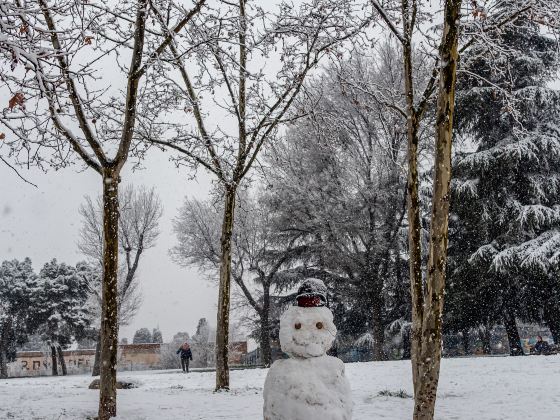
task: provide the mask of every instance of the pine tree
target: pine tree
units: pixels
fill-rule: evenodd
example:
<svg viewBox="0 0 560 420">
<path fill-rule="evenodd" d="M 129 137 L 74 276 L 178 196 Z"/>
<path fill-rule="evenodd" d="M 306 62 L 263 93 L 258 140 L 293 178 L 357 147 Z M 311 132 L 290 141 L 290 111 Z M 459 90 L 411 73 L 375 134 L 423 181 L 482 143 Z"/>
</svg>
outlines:
<svg viewBox="0 0 560 420">
<path fill-rule="evenodd" d="M 452 228 L 450 232 L 450 284 L 447 313 L 457 328 L 466 328 L 490 322 L 503 322 L 507 330 L 511 354 L 522 354 L 516 324 L 516 317 L 532 321 L 544 319 L 558 340 L 559 325 L 558 304 L 560 247 L 560 129 L 556 124 L 560 115 L 560 93 L 548 86 L 558 70 L 557 42 L 545 34 L 528 14 L 522 14 L 511 25 L 488 35 L 498 48 L 488 48 L 489 42 L 467 51 L 462 58 L 456 109 L 456 131 L 471 149 L 455 156 L 452 196 Z M 505 16 L 521 0 L 509 0 L 500 5 Z"/>
<path fill-rule="evenodd" d="M 152 335 L 148 328 L 141 328 L 135 332 L 133 339 L 133 344 L 137 344 L 152 343 L 153 341 Z"/>
<path fill-rule="evenodd" d="M 26 343 L 29 334 L 33 333 L 37 325 L 34 297 L 38 290 L 37 277 L 33 270 L 30 258 L 26 258 L 22 261 L 15 260 L 9 261 L 4 261 L 0 267 L 0 378 L 7 378 L 7 363 L 15 359 L 17 346 Z"/>
<path fill-rule="evenodd" d="M 206 367 L 212 364 L 213 353 L 213 344 L 212 340 L 215 333 L 208 323 L 207 318 L 201 318 L 198 323 L 196 331 L 192 338 L 192 342 L 193 362 L 200 367 Z"/>
<path fill-rule="evenodd" d="M 80 339 L 88 334 L 92 319 L 92 315 L 87 306 L 89 294 L 87 279 L 81 273 L 86 267 L 80 263 L 77 268 L 63 263 L 59 263 L 54 259 L 45 264 L 39 274 L 40 294 L 36 299 L 37 314 L 41 321 L 39 332 L 43 339 L 51 346 L 52 368 L 53 375 L 57 375 L 57 359 L 60 364 L 63 376 L 67 373 L 62 351 L 70 346 L 73 341 Z"/>
<path fill-rule="evenodd" d="M 159 343 L 159 344 L 163 343 L 163 339 L 162 334 L 159 328 L 154 328 L 152 332 L 152 342 L 155 343 Z"/>
</svg>

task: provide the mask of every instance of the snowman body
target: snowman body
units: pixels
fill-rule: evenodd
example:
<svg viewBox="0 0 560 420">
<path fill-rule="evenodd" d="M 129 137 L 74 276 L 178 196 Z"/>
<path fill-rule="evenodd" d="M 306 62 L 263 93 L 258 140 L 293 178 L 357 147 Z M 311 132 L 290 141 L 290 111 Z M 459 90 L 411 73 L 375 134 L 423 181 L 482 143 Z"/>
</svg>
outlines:
<svg viewBox="0 0 560 420">
<path fill-rule="evenodd" d="M 326 355 L 333 342 L 336 335 L 332 312 L 327 307 L 302 307 L 292 306 L 282 316 L 280 322 L 280 342 L 282 349 L 290 358 L 276 361 L 269 370 L 264 387 L 264 420 L 351 420 L 352 404 L 350 386 L 345 376 L 343 363 L 340 359 Z"/>
</svg>

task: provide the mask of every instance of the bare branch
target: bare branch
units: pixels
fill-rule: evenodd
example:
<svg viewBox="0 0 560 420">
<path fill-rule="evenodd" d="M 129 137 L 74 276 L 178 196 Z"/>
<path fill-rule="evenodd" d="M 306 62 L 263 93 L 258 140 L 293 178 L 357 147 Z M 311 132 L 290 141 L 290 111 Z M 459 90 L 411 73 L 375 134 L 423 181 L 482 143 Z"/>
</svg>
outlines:
<svg viewBox="0 0 560 420">
<path fill-rule="evenodd" d="M 139 79 L 141 75 L 138 71 L 141 65 L 143 53 L 148 0 L 143 0 L 139 2 L 135 25 L 134 38 L 134 43 L 131 60 L 131 64 L 128 72 L 127 83 L 127 89 L 124 113 L 124 120 L 122 130 L 122 134 L 115 160 L 116 168 L 118 174 L 128 158 L 129 151 L 133 136 L 137 109 L 137 100 Z"/>
<path fill-rule="evenodd" d="M 169 31 L 164 40 L 148 58 L 146 63 L 142 67 L 137 70 L 137 76 L 138 78 L 142 76 L 153 62 L 158 59 L 165 50 L 174 40 L 174 35 L 179 33 L 200 11 L 202 7 L 206 2 L 206 0 L 198 0 L 192 10 L 187 13 L 181 21 L 177 23 L 173 29 Z M 159 12 L 150 0 L 151 7 L 154 12 L 160 16 Z"/>
<path fill-rule="evenodd" d="M 103 150 L 94 133 L 86 117 L 81 98 L 74 81 L 73 77 L 71 76 L 68 64 L 58 36 L 58 32 L 52 18 L 50 9 L 45 0 L 38 0 L 42 12 L 50 32 L 51 43 L 57 55 L 58 62 L 65 82 L 68 90 L 69 95 L 79 123 L 80 128 L 84 135 L 86 140 L 102 166 L 107 165 L 108 161 Z"/>
<path fill-rule="evenodd" d="M 31 182 L 22 176 L 18 170 L 7 161 L 5 160 L 3 156 L 0 155 L 0 160 L 7 166 L 15 172 L 18 177 L 26 183 L 27 183 L 35 187 L 36 188 L 38 188 L 39 187 L 35 184 Z"/>
<path fill-rule="evenodd" d="M 401 44 L 405 44 L 405 40 L 403 36 L 393 23 L 387 14 L 384 8 L 379 4 L 377 0 L 371 0 L 372 7 L 374 7 L 393 34 L 394 34 Z"/>
</svg>

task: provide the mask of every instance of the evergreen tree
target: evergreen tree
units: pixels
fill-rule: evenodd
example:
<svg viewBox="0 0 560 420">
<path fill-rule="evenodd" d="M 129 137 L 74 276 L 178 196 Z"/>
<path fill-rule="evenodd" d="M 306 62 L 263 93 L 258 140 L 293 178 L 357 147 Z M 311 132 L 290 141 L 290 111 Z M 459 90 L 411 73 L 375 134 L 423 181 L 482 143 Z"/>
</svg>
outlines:
<svg viewBox="0 0 560 420">
<path fill-rule="evenodd" d="M 28 334 L 33 333 L 37 326 L 35 299 L 39 289 L 36 275 L 33 270 L 30 258 L 26 258 L 22 261 L 15 260 L 9 261 L 4 261 L 0 267 L 0 378 L 7 378 L 7 363 L 14 360 L 16 355 L 16 346 L 24 344 L 28 338 Z"/>
<path fill-rule="evenodd" d="M 207 367 L 213 363 L 213 355 L 215 330 L 209 325 L 206 318 L 201 318 L 198 323 L 196 331 L 192 338 L 193 366 L 200 367 Z"/>
<path fill-rule="evenodd" d="M 152 334 L 151 334 L 149 329 L 147 328 L 141 328 L 135 332 L 133 339 L 133 344 L 137 344 L 152 343 L 153 341 Z"/>
<path fill-rule="evenodd" d="M 512 24 L 487 35 L 500 47 L 490 49 L 487 42 L 469 49 L 462 57 L 456 108 L 456 131 L 470 148 L 455 156 L 449 255 L 450 284 L 447 303 L 448 322 L 452 328 L 461 329 L 502 321 L 507 330 L 511 354 L 522 354 L 516 324 L 516 318 L 532 321 L 545 320 L 558 341 L 559 321 L 558 311 L 560 246 L 560 131 L 557 123 L 560 113 L 560 93 L 548 86 L 558 71 L 557 41 L 546 35 L 528 14 L 521 14 Z M 521 0 L 508 0 L 500 5 L 505 16 L 519 4 Z"/>
<path fill-rule="evenodd" d="M 190 337 L 188 332 L 177 332 L 173 337 L 172 342 L 175 343 L 183 344 L 186 341 L 190 340 Z"/>
<path fill-rule="evenodd" d="M 83 264 L 79 264 L 77 268 L 63 263 L 59 263 L 54 259 L 45 264 L 39 274 L 39 279 L 41 290 L 37 300 L 37 314 L 41 321 L 39 332 L 43 339 L 51 346 L 52 368 L 53 375 L 57 375 L 57 357 L 62 370 L 62 374 L 66 376 L 66 367 L 62 350 L 68 348 L 74 340 L 78 340 L 88 335 L 92 317 L 87 304 L 89 293 L 87 279 L 80 272 L 86 269 Z"/>
<path fill-rule="evenodd" d="M 152 332 L 152 342 L 155 343 L 159 343 L 159 344 L 163 343 L 163 339 L 162 334 L 159 328 L 154 328 Z"/>
</svg>

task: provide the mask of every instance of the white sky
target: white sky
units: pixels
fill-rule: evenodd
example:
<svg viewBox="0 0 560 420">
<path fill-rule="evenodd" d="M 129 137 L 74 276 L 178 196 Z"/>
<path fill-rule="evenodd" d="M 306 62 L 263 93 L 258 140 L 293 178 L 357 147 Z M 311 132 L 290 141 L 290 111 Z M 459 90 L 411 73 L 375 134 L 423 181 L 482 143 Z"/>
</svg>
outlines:
<svg viewBox="0 0 560 420">
<path fill-rule="evenodd" d="M 188 180 L 188 171 L 176 169 L 162 152 L 153 151 L 144 163 L 145 169 L 131 173 L 130 169 L 126 170 L 123 179 L 124 183 L 144 184 L 147 188 L 155 186 L 164 206 L 164 212 L 160 225 L 160 235 L 156 247 L 147 250 L 141 261 L 138 278 L 143 296 L 143 302 L 138 314 L 129 326 L 121 328 L 120 336 L 131 339 L 135 330 L 141 327 L 153 328 L 159 325 L 165 340 L 170 340 L 177 331 L 187 331 L 193 335 L 199 318 L 206 317 L 213 326 L 216 322 L 217 286 L 206 281 L 195 269 L 183 269 L 171 261 L 168 251 L 175 243 L 171 222 L 187 194 L 202 199 L 206 197 L 210 188 L 210 176 L 200 171 L 195 182 Z M 72 264 L 84 259 L 76 248 L 81 221 L 78 210 L 85 194 L 96 196 L 101 192 L 101 177 L 92 170 L 80 172 L 77 166 L 55 172 L 44 173 L 34 170 L 21 172 L 29 179 L 36 184 L 38 188 L 25 184 L 5 164 L 0 164 L 0 177 L 2 184 L 0 198 L 0 260 L 31 257 L 36 273 L 40 270 L 43 264 L 53 258 Z"/>
</svg>

